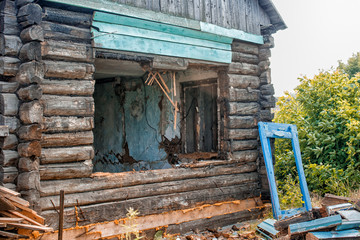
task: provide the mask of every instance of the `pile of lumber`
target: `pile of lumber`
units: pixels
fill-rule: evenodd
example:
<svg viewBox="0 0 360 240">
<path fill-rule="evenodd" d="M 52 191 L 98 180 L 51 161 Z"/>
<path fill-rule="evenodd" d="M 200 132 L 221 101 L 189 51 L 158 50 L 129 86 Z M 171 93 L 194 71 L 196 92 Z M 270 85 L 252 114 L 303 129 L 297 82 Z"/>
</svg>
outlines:
<svg viewBox="0 0 360 240">
<path fill-rule="evenodd" d="M 7 238 L 12 239 L 25 238 L 29 238 L 29 237 L 33 231 L 46 232 L 53 231 L 53 229 L 44 225 L 44 219 L 31 209 L 28 207 L 30 206 L 29 202 L 21 198 L 20 197 L 20 193 L 14 191 L 1 186 L 0 187 L 0 239 Z"/>
<path fill-rule="evenodd" d="M 304 213 L 280 220 L 268 219 L 257 226 L 259 232 L 268 239 L 304 239 L 309 240 L 332 239 L 360 239 L 360 199 L 353 201 L 348 198 L 327 194 L 322 201 L 322 208 L 315 208 L 310 212 L 304 212 Z"/>
</svg>

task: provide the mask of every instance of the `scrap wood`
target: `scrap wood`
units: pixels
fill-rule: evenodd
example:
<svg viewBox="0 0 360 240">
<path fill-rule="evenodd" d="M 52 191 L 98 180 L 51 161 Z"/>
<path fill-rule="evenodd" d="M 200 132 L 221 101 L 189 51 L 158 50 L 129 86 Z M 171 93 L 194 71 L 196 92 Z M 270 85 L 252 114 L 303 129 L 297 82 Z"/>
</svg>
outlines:
<svg viewBox="0 0 360 240">
<path fill-rule="evenodd" d="M 8 237 L 13 239 L 17 239 L 22 238 L 28 239 L 29 237 L 24 235 L 13 233 L 0 230 L 0 236 Z"/>
<path fill-rule="evenodd" d="M 5 198 L 6 197 L 0 196 L 0 210 L 15 210 L 16 208 L 13 203 Z"/>
<path fill-rule="evenodd" d="M 357 209 L 359 211 L 360 211 L 360 200 L 356 202 L 354 206 L 356 210 Z"/>
<path fill-rule="evenodd" d="M 287 229 L 290 224 L 299 223 L 309 221 L 314 219 L 312 212 L 303 212 L 299 214 L 291 217 L 276 221 L 274 224 L 275 229 L 279 231 L 282 231 Z"/>
<path fill-rule="evenodd" d="M 311 232 L 306 235 L 306 240 L 328 240 L 337 239 L 341 240 L 360 239 L 360 232 L 357 230 L 346 230 L 342 231 L 338 231 L 320 232 Z"/>
<path fill-rule="evenodd" d="M 7 225 L 12 227 L 19 228 L 27 229 L 37 231 L 49 232 L 54 230 L 53 229 L 49 227 L 43 226 L 38 226 L 29 224 L 15 223 L 7 223 Z"/>
<path fill-rule="evenodd" d="M 0 223 L 19 223 L 23 221 L 25 220 L 22 218 L 14 218 L 4 217 L 0 217 Z"/>
<path fill-rule="evenodd" d="M 327 229 L 340 225 L 342 223 L 342 219 L 340 215 L 335 215 L 333 216 L 327 217 L 314 220 L 305 222 L 299 223 L 290 224 L 288 230 L 289 235 L 299 234 L 306 233 L 312 231 L 318 230 Z"/>
<path fill-rule="evenodd" d="M 340 204 L 344 203 L 348 203 L 351 202 L 350 198 L 346 197 L 343 197 L 331 194 L 325 194 L 325 195 L 321 203 L 324 207 Z"/>
<path fill-rule="evenodd" d="M 20 196 L 20 193 L 17 192 L 2 186 L 0 186 L 0 193 L 3 194 L 7 194 L 18 197 Z"/>
</svg>

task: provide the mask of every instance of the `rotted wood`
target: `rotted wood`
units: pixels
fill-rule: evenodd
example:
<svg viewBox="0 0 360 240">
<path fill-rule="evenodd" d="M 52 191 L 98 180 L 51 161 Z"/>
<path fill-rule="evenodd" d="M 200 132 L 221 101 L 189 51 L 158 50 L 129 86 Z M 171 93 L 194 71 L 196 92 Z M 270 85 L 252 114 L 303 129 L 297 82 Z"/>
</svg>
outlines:
<svg viewBox="0 0 360 240">
<path fill-rule="evenodd" d="M 38 101 L 33 101 L 29 102 L 21 104 L 19 111 L 20 118 L 22 122 L 26 124 L 41 123 L 43 118 L 43 109 L 41 105 Z"/>
<path fill-rule="evenodd" d="M 17 162 L 19 158 L 19 155 L 17 151 L 9 150 L 2 150 L 1 148 L 0 153 L 0 165 L 4 167 L 16 166 Z"/>
<path fill-rule="evenodd" d="M 94 157 L 94 150 L 92 146 L 79 146 L 81 147 L 59 148 L 44 148 L 42 149 L 41 158 L 41 164 L 50 164 L 59 163 L 76 162 L 95 158 Z"/>
<path fill-rule="evenodd" d="M 0 54 L 4 56 L 17 56 L 22 46 L 22 44 L 21 40 L 18 36 L 10 35 L 0 34 Z"/>
<path fill-rule="evenodd" d="M 94 91 L 95 80 L 87 80 L 83 81 L 75 80 L 44 80 L 41 85 L 44 94 L 61 95 L 79 95 L 83 96 L 92 95 Z"/>
<path fill-rule="evenodd" d="M 88 192 L 69 194 L 67 194 L 67 198 L 65 201 L 65 207 L 70 207 L 77 204 L 82 205 L 86 205 L 98 203 L 118 201 L 153 196 L 157 196 L 167 194 L 185 192 L 205 189 L 210 188 L 218 188 L 249 183 L 257 181 L 257 173 L 243 173 L 245 174 L 218 176 L 210 177 L 202 179 L 202 181 L 195 181 L 192 179 L 177 181 L 157 183 L 146 185 L 142 185 L 126 187 Z M 43 210 L 49 210 L 53 208 L 52 201 L 57 206 L 59 206 L 59 201 L 56 195 L 49 197 L 44 197 L 40 199 L 40 204 Z M 42 165 L 40 168 L 40 173 L 41 171 Z"/>
<path fill-rule="evenodd" d="M 93 117 L 63 117 L 55 116 L 53 117 L 44 117 L 43 119 L 42 128 L 43 132 L 47 133 L 56 132 L 61 132 L 80 131 L 85 131 L 92 130 L 94 127 L 94 121 Z"/>
<path fill-rule="evenodd" d="M 17 73 L 19 68 L 20 62 L 21 61 L 17 58 L 11 57 L 0 57 L 0 74 L 6 76 L 15 76 Z"/>
<path fill-rule="evenodd" d="M 40 141 L 32 141 L 30 142 L 20 143 L 18 146 L 18 152 L 21 157 L 37 157 L 41 156 L 41 148 Z"/>
<path fill-rule="evenodd" d="M 42 19 L 42 9 L 39 4 L 31 3 L 26 5 L 25 5 L 20 8 L 17 14 L 19 24 L 24 28 L 25 28 L 28 26 L 37 24 L 38 25 L 41 23 Z"/>
<path fill-rule="evenodd" d="M 3 93 L 14 93 L 17 89 L 19 85 L 17 82 L 6 82 L 0 81 L 0 92 Z"/>
<path fill-rule="evenodd" d="M 4 125 L 8 126 L 9 130 L 9 133 L 15 133 L 16 131 L 20 126 L 20 122 L 18 118 L 16 117 L 9 116 L 5 116 L 1 114 L 0 115 L 0 125 Z"/>
<path fill-rule="evenodd" d="M 94 140 L 93 132 L 91 131 L 85 131 L 83 132 L 62 133 L 50 134 L 42 134 L 42 139 L 41 143 L 42 147 L 59 147 L 72 146 L 89 145 L 93 144 L 93 138 Z"/>
<path fill-rule="evenodd" d="M 56 8 L 44 7 L 43 10 L 43 16 L 44 14 L 43 20 L 46 21 L 59 23 L 78 27 L 82 27 L 89 28 L 91 24 L 92 19 L 92 15 L 91 14 L 87 14 L 85 13 L 68 11 Z"/>
<path fill-rule="evenodd" d="M 30 62 L 24 63 L 20 65 L 18 74 L 16 75 L 15 80 L 16 81 L 21 84 L 40 83 L 42 82 L 45 72 L 45 65 L 41 62 L 36 61 L 32 61 Z"/>
<path fill-rule="evenodd" d="M 42 89 L 38 84 L 34 84 L 24 88 L 20 88 L 17 92 L 17 94 L 21 100 L 28 101 L 34 100 L 38 100 L 42 97 L 42 93 L 43 93 Z"/>
<path fill-rule="evenodd" d="M 40 41 L 40 42 L 44 41 L 44 33 L 42 27 L 38 25 L 33 25 L 21 31 L 20 36 L 21 40 L 25 43 L 33 41 Z"/>
<path fill-rule="evenodd" d="M 10 166 L 12 167 L 4 167 L 3 170 L 4 176 L 3 183 L 14 183 L 15 180 L 18 175 L 18 171 L 16 167 Z"/>
<path fill-rule="evenodd" d="M 34 60 L 39 61 L 42 59 L 42 51 L 40 42 L 35 41 L 31 41 L 23 45 L 20 51 L 19 57 L 23 62 L 30 61 Z"/>
<path fill-rule="evenodd" d="M 119 201 L 85 206 L 81 206 L 81 209 L 85 218 L 78 224 L 83 225 L 98 222 L 108 221 L 112 219 L 118 219 L 126 216 L 127 210 L 130 207 L 134 207 L 139 210 L 141 216 L 162 213 L 170 210 L 178 210 L 190 208 L 207 204 L 215 204 L 219 202 L 230 201 L 236 199 L 246 199 L 256 194 L 252 192 L 255 187 L 255 183 L 244 183 L 246 184 L 224 187 L 216 187 L 186 192 L 158 195 L 135 199 L 128 199 L 123 201 Z M 57 213 L 53 210 L 47 210 L 42 212 L 42 215 L 46 218 L 46 222 L 51 226 L 56 228 L 57 224 Z M 73 207 L 65 209 L 65 220 L 67 228 L 74 226 L 75 213 Z"/>
<path fill-rule="evenodd" d="M 254 89 L 259 88 L 260 84 L 260 80 L 259 77 L 255 76 L 244 75 L 232 74 L 228 74 L 229 80 L 229 85 L 230 87 L 239 88 L 245 89 L 249 87 Z"/>
<path fill-rule="evenodd" d="M 39 25 L 43 28 L 44 32 L 44 38 L 47 39 L 51 39 L 58 40 L 75 42 L 80 43 L 80 42 L 85 43 L 91 43 L 91 33 L 90 28 L 80 28 L 78 27 L 61 24 L 45 21 L 44 21 Z"/>
<path fill-rule="evenodd" d="M 0 96 L 0 113 L 6 116 L 10 116 L 17 115 L 19 107 L 19 100 L 16 94 L 6 93 L 1 93 Z"/>
<path fill-rule="evenodd" d="M 41 197 L 56 195 L 60 189 L 66 189 L 66 193 L 75 193 L 100 190 L 103 189 L 118 188 L 137 185 L 176 181 L 188 179 L 197 179 L 223 175 L 228 175 L 246 173 L 257 171 L 256 163 L 247 163 L 245 164 L 236 164 L 221 166 L 208 167 L 191 169 L 189 168 L 181 168 L 161 170 L 154 170 L 141 172 L 127 173 L 122 173 L 106 174 L 96 173 L 91 176 L 91 178 L 67 180 L 55 181 L 45 181 L 41 182 L 41 190 L 42 188 Z"/>
<path fill-rule="evenodd" d="M 18 26 L 17 19 L 16 15 L 11 15 L 3 13 L 0 13 L 0 32 L 4 34 L 11 35 L 18 35 L 20 31 Z"/>
<path fill-rule="evenodd" d="M 83 63 L 73 62 L 55 61 L 51 61 L 47 60 L 42 62 L 46 63 L 45 64 L 46 68 L 45 77 L 52 78 L 78 79 L 91 80 L 92 80 L 93 76 L 94 71 L 95 73 L 95 68 L 93 64 Z"/>
<path fill-rule="evenodd" d="M 303 212 L 303 213 L 281 220 L 276 221 L 274 225 L 275 229 L 279 231 L 282 231 L 287 230 L 290 224 L 297 223 L 299 223 L 309 221 L 314 219 L 312 213 L 310 212 Z"/>
<path fill-rule="evenodd" d="M 64 41 L 47 40 L 41 43 L 41 51 L 43 59 L 56 60 L 63 60 L 79 62 L 90 62 L 88 63 L 94 62 L 95 59 L 93 55 L 93 47 L 89 44 L 85 44 L 73 43 L 69 44 L 68 42 Z"/>
<path fill-rule="evenodd" d="M 9 134 L 9 135 L 5 137 L 1 137 L 0 140 L 0 148 L 4 150 L 11 150 L 16 149 L 18 143 L 18 139 L 16 135 L 14 134 Z"/>
<path fill-rule="evenodd" d="M 95 110 L 94 101 L 93 97 L 79 97 L 61 96 L 47 95 L 43 95 L 42 99 L 40 100 L 43 107 L 45 116 L 56 115 L 68 116 L 70 115 L 87 116 L 93 116 Z"/>
<path fill-rule="evenodd" d="M 26 141 L 37 140 L 41 140 L 42 132 L 40 124 L 33 124 L 31 125 L 25 125 L 20 127 L 17 133 L 18 133 L 19 138 Z"/>
<path fill-rule="evenodd" d="M 93 167 L 92 162 L 92 160 L 81 161 L 83 162 L 70 163 L 58 164 L 40 165 L 40 176 L 41 180 L 61 179 L 65 179 L 82 178 L 88 177 L 91 175 Z M 50 209 L 54 207 L 50 201 L 50 205 L 51 205 Z M 55 201 L 58 202 L 58 199 Z M 76 202 L 75 205 L 77 204 Z"/>
</svg>

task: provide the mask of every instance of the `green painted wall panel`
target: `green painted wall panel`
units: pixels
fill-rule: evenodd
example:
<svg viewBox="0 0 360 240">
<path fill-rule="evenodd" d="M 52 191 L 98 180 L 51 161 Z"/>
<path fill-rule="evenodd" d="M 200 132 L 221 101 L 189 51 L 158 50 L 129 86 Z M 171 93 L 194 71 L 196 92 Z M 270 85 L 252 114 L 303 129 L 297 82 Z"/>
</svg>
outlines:
<svg viewBox="0 0 360 240">
<path fill-rule="evenodd" d="M 217 42 L 199 39 L 171 34 L 163 32 L 149 30 L 141 28 L 112 24 L 108 23 L 93 21 L 92 26 L 99 30 L 101 32 L 105 33 L 120 34 L 130 36 L 146 38 L 151 39 L 155 39 L 170 42 L 181 43 L 189 45 L 199 46 L 211 48 L 231 51 L 231 45 Z"/>
<path fill-rule="evenodd" d="M 99 32 L 92 28 L 92 32 L 95 37 L 94 40 L 94 45 L 96 48 L 100 48 L 120 50 L 134 52 L 138 52 L 177 57 L 198 59 L 202 60 L 226 63 L 231 63 L 232 55 L 231 51 L 222 50 L 190 45 L 179 43 L 167 42 L 159 40 L 150 39 L 116 34 L 108 34 Z"/>
</svg>

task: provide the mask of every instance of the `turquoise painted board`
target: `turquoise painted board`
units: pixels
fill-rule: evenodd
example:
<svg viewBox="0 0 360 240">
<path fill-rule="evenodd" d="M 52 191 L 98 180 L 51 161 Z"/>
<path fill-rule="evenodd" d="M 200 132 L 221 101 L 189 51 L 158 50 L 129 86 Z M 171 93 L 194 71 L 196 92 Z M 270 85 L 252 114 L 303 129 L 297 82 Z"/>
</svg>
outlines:
<svg viewBox="0 0 360 240">
<path fill-rule="evenodd" d="M 231 63 L 232 55 L 231 51 L 227 51 L 218 49 L 213 49 L 204 47 L 188 45 L 179 43 L 167 42 L 151 39 L 107 33 L 102 33 L 92 28 L 92 32 L 94 36 L 94 47 L 99 48 L 120 50 L 134 52 L 139 52 L 146 53 L 169 56 L 177 57 L 198 59 L 202 60 L 226 63 Z"/>
<path fill-rule="evenodd" d="M 173 34 L 176 35 L 190 37 L 200 39 L 213 41 L 230 44 L 232 43 L 233 38 L 229 37 L 225 37 L 220 35 L 213 34 L 176 26 L 162 23 L 145 20 L 137 18 L 130 17 L 119 15 L 112 14 L 101 12 L 95 11 L 93 20 L 95 21 L 122 25 L 135 27 L 144 29 Z"/>
<path fill-rule="evenodd" d="M 342 220 L 340 215 L 333 215 L 335 216 L 326 217 L 310 221 L 300 223 L 290 224 L 289 227 L 289 233 L 293 234 L 294 233 L 300 233 L 310 231 L 320 230 L 325 228 L 334 227 L 341 224 Z"/>
<path fill-rule="evenodd" d="M 146 38 L 151 39 L 160 40 L 168 42 L 182 43 L 184 44 L 205 47 L 211 48 L 231 51 L 231 45 L 212 41 L 183 36 L 156 31 L 144 29 L 140 28 L 121 25 L 117 25 L 108 23 L 93 21 L 92 26 L 99 31 L 105 33 L 120 34 L 130 36 Z"/>
<path fill-rule="evenodd" d="M 360 239 L 360 232 L 357 230 L 346 230 L 344 231 L 337 231 L 319 232 L 311 232 L 310 234 L 320 240 L 323 239 L 336 239 L 340 240 L 347 239 Z"/>
</svg>

